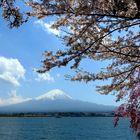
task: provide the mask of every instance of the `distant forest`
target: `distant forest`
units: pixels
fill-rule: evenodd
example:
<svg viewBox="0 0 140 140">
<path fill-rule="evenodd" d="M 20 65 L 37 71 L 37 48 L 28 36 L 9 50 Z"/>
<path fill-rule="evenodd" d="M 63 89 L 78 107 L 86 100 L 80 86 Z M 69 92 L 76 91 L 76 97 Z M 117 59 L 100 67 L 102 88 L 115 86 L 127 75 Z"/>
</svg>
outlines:
<svg viewBox="0 0 140 140">
<path fill-rule="evenodd" d="M 0 117 L 54 117 L 58 118 L 65 117 L 113 117 L 114 115 L 114 113 L 112 112 L 95 112 L 97 113 L 93 112 L 46 112 L 48 113 L 42 112 L 29 112 L 25 113 L 0 113 Z"/>
</svg>

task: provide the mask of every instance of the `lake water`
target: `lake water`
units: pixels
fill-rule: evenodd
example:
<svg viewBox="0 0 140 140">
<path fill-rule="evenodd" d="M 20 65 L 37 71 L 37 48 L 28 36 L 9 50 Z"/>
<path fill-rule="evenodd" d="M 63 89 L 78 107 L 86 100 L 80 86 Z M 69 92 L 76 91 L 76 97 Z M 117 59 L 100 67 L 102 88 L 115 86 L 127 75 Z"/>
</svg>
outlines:
<svg viewBox="0 0 140 140">
<path fill-rule="evenodd" d="M 113 123 L 113 118 L 111 117 L 77 117 L 70 118 L 72 117 L 62 118 L 47 118 L 43 117 L 45 118 L 0 118 L 0 140 L 136 140 L 135 134 L 133 133 L 131 129 L 129 129 L 129 125 L 127 121 L 126 120 L 122 120 L 120 121 L 120 125 L 116 128 L 114 128 Z"/>
</svg>

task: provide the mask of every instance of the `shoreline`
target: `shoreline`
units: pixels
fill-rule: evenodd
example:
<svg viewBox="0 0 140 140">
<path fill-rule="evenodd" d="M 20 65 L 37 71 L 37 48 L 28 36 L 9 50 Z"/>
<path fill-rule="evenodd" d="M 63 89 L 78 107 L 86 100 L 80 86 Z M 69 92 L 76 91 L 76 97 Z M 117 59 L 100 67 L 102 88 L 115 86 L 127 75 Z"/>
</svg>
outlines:
<svg viewBox="0 0 140 140">
<path fill-rule="evenodd" d="M 53 117 L 57 118 L 68 117 L 114 117 L 114 113 L 112 112 L 95 112 L 97 113 L 93 112 L 46 112 L 48 113 L 42 112 L 22 112 L 20 113 L 0 113 L 0 117 Z"/>
</svg>

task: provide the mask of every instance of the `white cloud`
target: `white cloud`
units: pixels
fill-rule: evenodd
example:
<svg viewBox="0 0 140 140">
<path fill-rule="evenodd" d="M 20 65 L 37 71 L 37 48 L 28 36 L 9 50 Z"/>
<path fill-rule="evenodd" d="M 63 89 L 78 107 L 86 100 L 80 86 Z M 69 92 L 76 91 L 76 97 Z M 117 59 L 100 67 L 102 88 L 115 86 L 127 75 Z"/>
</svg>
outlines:
<svg viewBox="0 0 140 140">
<path fill-rule="evenodd" d="M 18 59 L 9 58 L 3 57 L 1 55 L 0 60 L 0 79 L 1 81 L 5 81 L 12 84 L 16 86 L 19 86 L 20 85 L 19 80 L 24 78 L 25 73 L 25 69 L 24 68 L 18 60 Z"/>
<path fill-rule="evenodd" d="M 35 80 L 41 82 L 39 81 L 43 81 L 54 82 L 54 78 L 47 72 L 48 73 L 42 73 L 44 74 L 37 73 L 37 78 L 35 78 Z"/>
<path fill-rule="evenodd" d="M 48 33 L 50 33 L 56 35 L 60 35 L 60 31 L 56 29 L 52 28 L 51 29 L 52 23 L 47 23 L 42 20 L 38 20 L 33 23 L 38 24 L 42 27 L 42 29 Z"/>
<path fill-rule="evenodd" d="M 9 98 L 5 99 L 4 98 L 0 98 L 0 106 L 3 106 L 13 104 L 20 103 L 25 101 L 30 100 L 30 98 L 24 99 L 22 96 L 18 95 L 17 96 L 16 90 L 13 90 L 13 92 L 12 90 L 10 94 L 9 92 Z"/>
</svg>

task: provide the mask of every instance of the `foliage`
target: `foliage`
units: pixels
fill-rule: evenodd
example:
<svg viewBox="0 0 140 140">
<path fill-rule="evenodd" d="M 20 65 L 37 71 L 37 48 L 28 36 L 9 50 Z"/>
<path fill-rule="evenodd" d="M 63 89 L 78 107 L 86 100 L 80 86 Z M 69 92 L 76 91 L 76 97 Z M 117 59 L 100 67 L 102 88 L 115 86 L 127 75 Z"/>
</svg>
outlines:
<svg viewBox="0 0 140 140">
<path fill-rule="evenodd" d="M 76 80 L 80 81 L 83 80 L 87 82 L 97 80 L 111 79 L 112 81 L 111 85 L 102 86 L 98 86 L 98 91 L 104 94 L 107 94 L 113 91 L 118 91 L 123 89 L 128 90 L 132 88 L 132 86 L 139 82 L 139 78 L 137 78 L 138 70 L 140 65 L 139 46 L 139 36 L 140 38 L 139 27 L 140 22 L 139 19 L 140 15 L 139 12 L 139 8 L 137 5 L 138 1 L 130 0 L 123 1 L 121 0 L 113 1 L 115 0 L 102 0 L 98 1 L 90 0 L 86 1 L 82 0 L 54 0 L 56 1 L 48 0 L 44 0 L 39 2 L 41 3 L 35 2 L 36 3 L 30 2 L 29 5 L 33 7 L 33 12 L 28 15 L 35 16 L 41 18 L 53 15 L 58 16 L 57 20 L 52 27 L 58 29 L 62 29 L 66 28 L 66 33 L 63 37 L 63 39 L 66 44 L 67 48 L 63 51 L 59 49 L 56 53 L 50 52 L 45 52 L 45 56 L 43 69 L 38 72 L 44 72 L 48 71 L 54 67 L 58 67 L 65 66 L 71 61 L 73 62 L 72 69 L 77 69 L 81 61 L 86 58 L 99 61 L 106 60 L 111 60 L 111 64 L 107 66 L 105 70 L 100 72 L 96 74 L 83 71 L 78 71 L 77 75 L 71 77 L 72 80 Z"/>
<path fill-rule="evenodd" d="M 27 18 L 25 18 L 23 13 L 21 12 L 19 7 L 17 6 L 15 6 L 16 1 L 14 0 L 0 0 L 0 6 L 2 13 L 2 17 L 7 21 L 10 28 L 17 27 L 18 27 L 23 24 L 23 23 L 27 21 Z"/>
<path fill-rule="evenodd" d="M 133 89 L 129 94 L 129 98 L 128 96 L 127 102 L 118 107 L 118 108 L 115 113 L 114 125 L 116 126 L 118 125 L 119 117 L 125 117 L 130 119 L 130 127 L 134 129 L 136 132 L 139 139 L 140 139 L 140 85 L 137 85 L 137 86 L 133 88 Z M 124 91 L 123 94 L 128 94 L 127 91 Z"/>
<path fill-rule="evenodd" d="M 97 86 L 98 91 L 103 94 L 107 94 L 113 92 L 117 94 L 117 101 L 118 101 L 127 97 L 126 103 L 120 106 L 116 112 L 116 125 L 119 115 L 130 118 L 131 127 L 138 132 L 139 137 L 140 113 L 139 103 L 140 93 L 139 95 L 140 89 L 138 85 L 140 81 L 139 73 L 140 65 L 140 34 L 139 30 L 140 24 L 140 0 L 73 0 L 44 0 L 39 2 L 30 2 L 29 4 L 34 10 L 28 15 L 35 16 L 41 18 L 54 15 L 58 17 L 57 20 L 52 27 L 53 28 L 64 30 L 66 34 L 63 36 L 63 40 L 68 48 L 64 50 L 59 50 L 56 52 L 45 52 L 45 58 L 43 62 L 43 68 L 37 72 L 43 73 L 55 67 L 66 66 L 69 62 L 73 63 L 71 67 L 73 69 L 79 68 L 80 62 L 84 59 L 89 59 L 97 61 L 109 60 L 110 64 L 103 70 L 96 74 L 86 71 L 78 70 L 75 76 L 70 77 L 72 81 L 82 81 L 82 80 L 86 82 L 98 80 L 111 80 L 110 84 L 102 86 Z"/>
</svg>

